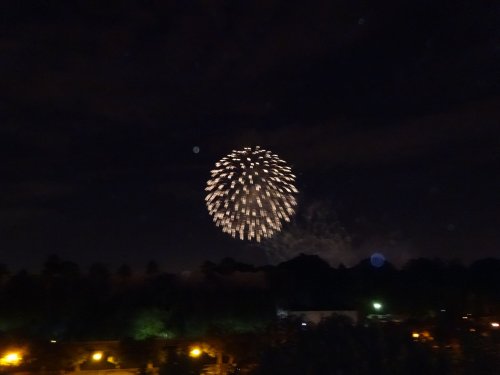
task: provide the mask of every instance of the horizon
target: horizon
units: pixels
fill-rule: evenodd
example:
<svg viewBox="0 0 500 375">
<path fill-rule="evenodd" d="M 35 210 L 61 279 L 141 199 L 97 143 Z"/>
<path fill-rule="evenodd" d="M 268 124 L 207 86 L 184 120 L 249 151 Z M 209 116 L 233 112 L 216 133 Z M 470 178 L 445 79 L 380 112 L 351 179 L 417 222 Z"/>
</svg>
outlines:
<svg viewBox="0 0 500 375">
<path fill-rule="evenodd" d="M 305 259 L 305 258 L 312 259 L 317 258 L 329 266 L 332 270 L 345 269 L 351 269 L 363 266 L 368 266 L 374 270 L 392 268 L 398 271 L 402 271 L 409 265 L 417 261 L 426 261 L 446 267 L 455 266 L 461 266 L 467 269 L 473 266 L 487 261 L 500 262 L 500 257 L 489 257 L 479 258 L 469 262 L 463 262 L 457 258 L 427 257 L 422 257 L 410 258 L 402 264 L 396 264 L 385 258 L 379 263 L 371 257 L 363 258 L 353 264 L 347 265 L 341 262 L 337 264 L 330 264 L 328 261 L 317 254 L 307 254 L 301 253 L 292 258 L 276 263 L 249 263 L 230 256 L 214 260 L 207 259 L 198 264 L 195 268 L 189 269 L 173 270 L 167 268 L 162 264 L 153 259 L 148 260 L 143 264 L 133 264 L 125 263 L 115 264 L 103 262 L 98 260 L 87 263 L 80 263 L 76 262 L 71 259 L 62 258 L 55 254 L 48 255 L 42 263 L 36 268 L 21 267 L 17 268 L 12 268 L 8 263 L 0 263 L 0 266 L 5 266 L 10 276 L 23 272 L 35 275 L 42 275 L 46 263 L 55 259 L 62 264 L 70 263 L 77 266 L 78 271 L 83 275 L 88 273 L 89 269 L 94 265 L 102 265 L 108 270 L 110 275 L 116 275 L 123 266 L 129 267 L 132 272 L 131 276 L 137 276 L 146 275 L 148 266 L 152 261 L 158 268 L 157 274 L 165 274 L 189 276 L 191 273 L 201 271 L 204 265 L 209 263 L 218 266 L 228 261 L 232 262 L 236 265 L 247 266 L 252 267 L 254 271 L 264 270 L 269 267 L 278 267 Z"/>
</svg>

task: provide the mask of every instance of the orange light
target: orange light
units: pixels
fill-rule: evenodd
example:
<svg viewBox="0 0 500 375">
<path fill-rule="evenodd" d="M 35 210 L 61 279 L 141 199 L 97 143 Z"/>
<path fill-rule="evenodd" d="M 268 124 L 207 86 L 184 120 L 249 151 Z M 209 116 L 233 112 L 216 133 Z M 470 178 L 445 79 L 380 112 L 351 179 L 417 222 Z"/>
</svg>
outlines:
<svg viewBox="0 0 500 375">
<path fill-rule="evenodd" d="M 0 365 L 5 366 L 17 366 L 21 363 L 22 359 L 22 357 L 21 353 L 17 352 L 9 352 L 4 355 L 4 356 L 0 358 Z"/>
<path fill-rule="evenodd" d="M 118 363 L 115 357 L 111 356 L 110 356 L 106 358 L 107 362 L 117 365 Z"/>
<path fill-rule="evenodd" d="M 200 348 L 196 347 L 190 350 L 189 355 L 194 358 L 196 358 L 200 356 L 202 352 Z"/>
<path fill-rule="evenodd" d="M 101 352 L 95 352 L 94 354 L 93 352 L 92 359 L 94 361 L 98 361 L 102 360 L 103 356 L 103 353 Z"/>
</svg>

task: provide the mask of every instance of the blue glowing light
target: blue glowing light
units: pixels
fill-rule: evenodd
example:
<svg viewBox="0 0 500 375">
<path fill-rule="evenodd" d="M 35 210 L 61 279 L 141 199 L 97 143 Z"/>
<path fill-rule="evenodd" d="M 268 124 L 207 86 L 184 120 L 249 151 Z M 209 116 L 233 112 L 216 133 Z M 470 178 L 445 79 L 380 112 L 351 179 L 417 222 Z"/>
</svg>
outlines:
<svg viewBox="0 0 500 375">
<path fill-rule="evenodd" d="M 373 267 L 379 268 L 383 266 L 385 262 L 385 257 L 380 253 L 374 253 L 370 258 L 370 262 Z"/>
</svg>

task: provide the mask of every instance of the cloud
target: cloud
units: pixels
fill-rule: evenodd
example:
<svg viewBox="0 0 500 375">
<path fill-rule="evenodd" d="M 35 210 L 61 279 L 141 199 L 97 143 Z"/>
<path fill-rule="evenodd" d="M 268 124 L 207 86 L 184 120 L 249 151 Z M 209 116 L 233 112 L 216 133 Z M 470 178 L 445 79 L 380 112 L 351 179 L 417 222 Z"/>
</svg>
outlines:
<svg viewBox="0 0 500 375">
<path fill-rule="evenodd" d="M 359 166 L 369 166 L 406 163 L 414 161 L 441 157 L 474 162 L 487 162 L 492 160 L 494 151 L 497 147 L 499 131 L 496 119 L 500 118 L 500 98 L 471 103 L 467 106 L 439 113 L 403 119 L 387 119 L 388 124 L 380 124 L 381 118 L 363 119 L 364 126 L 355 119 L 328 122 L 324 124 L 304 124 L 260 131 L 252 130 L 235 133 L 221 142 L 229 149 L 248 143 L 261 144 L 283 154 L 284 158 L 301 168 L 315 169 L 342 165 Z M 479 141 L 484 142 L 482 147 L 476 147 Z"/>
</svg>

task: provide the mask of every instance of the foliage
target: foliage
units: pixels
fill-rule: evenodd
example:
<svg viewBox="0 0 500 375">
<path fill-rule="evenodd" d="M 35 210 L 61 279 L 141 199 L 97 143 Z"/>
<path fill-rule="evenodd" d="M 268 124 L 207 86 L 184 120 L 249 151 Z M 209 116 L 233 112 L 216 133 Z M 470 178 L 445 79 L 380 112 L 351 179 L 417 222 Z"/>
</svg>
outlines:
<svg viewBox="0 0 500 375">
<path fill-rule="evenodd" d="M 389 311 L 418 319 L 435 316 L 444 307 L 451 316 L 466 312 L 478 315 L 496 315 L 500 310 L 500 261 L 493 259 L 479 261 L 467 267 L 454 262 L 447 263 L 440 260 L 419 259 L 411 261 L 400 271 L 387 262 L 380 268 L 372 267 L 368 259 L 351 268 L 333 267 L 316 255 L 301 255 L 293 259 L 275 266 L 256 267 L 239 263 L 229 258 L 217 263 L 206 262 L 188 277 L 158 272 L 157 266 L 149 267 L 154 271 L 143 274 L 129 272 L 125 283 L 121 275 L 112 274 L 104 264 L 93 264 L 87 272 L 82 272 L 76 264 L 54 257 L 50 258 L 41 274 L 32 274 L 25 271 L 5 275 L 0 287 L 0 335 L 12 337 L 83 340 L 164 337 L 194 337 L 209 334 L 221 335 L 262 332 L 275 319 L 277 308 L 303 310 L 357 310 L 361 313 L 369 313 L 370 303 L 374 298 L 381 299 Z"/>
<path fill-rule="evenodd" d="M 137 340 L 142 340 L 150 338 L 172 338 L 173 334 L 167 328 L 167 323 L 170 313 L 164 310 L 156 308 L 148 308 L 150 309 L 145 309 L 138 312 L 133 322 L 132 333 L 133 338 Z"/>
</svg>

